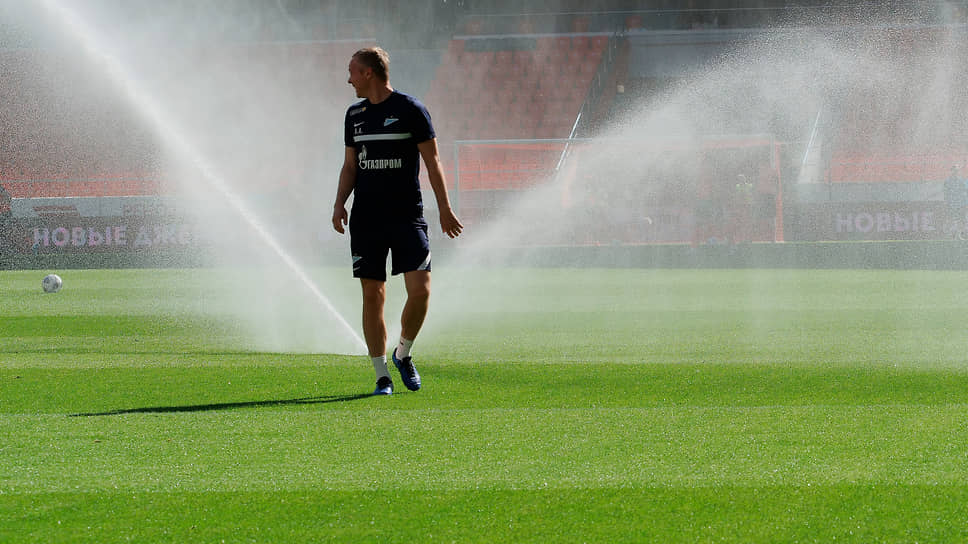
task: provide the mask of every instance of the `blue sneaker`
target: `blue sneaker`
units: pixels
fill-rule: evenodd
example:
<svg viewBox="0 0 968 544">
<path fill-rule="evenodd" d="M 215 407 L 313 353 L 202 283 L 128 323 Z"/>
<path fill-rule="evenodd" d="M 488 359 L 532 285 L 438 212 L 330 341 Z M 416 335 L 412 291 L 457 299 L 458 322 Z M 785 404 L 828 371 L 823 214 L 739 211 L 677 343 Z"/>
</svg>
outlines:
<svg viewBox="0 0 968 544">
<path fill-rule="evenodd" d="M 388 377 L 381 377 L 377 382 L 373 395 L 392 395 L 393 391 L 393 385 L 392 380 Z"/>
<path fill-rule="evenodd" d="M 420 389 L 421 385 L 421 380 L 419 374 L 413 364 L 412 357 L 406 357 L 402 360 L 398 359 L 396 355 L 396 350 L 395 348 L 391 356 L 394 364 L 399 371 L 403 380 L 405 386 L 412 391 L 416 391 Z"/>
</svg>

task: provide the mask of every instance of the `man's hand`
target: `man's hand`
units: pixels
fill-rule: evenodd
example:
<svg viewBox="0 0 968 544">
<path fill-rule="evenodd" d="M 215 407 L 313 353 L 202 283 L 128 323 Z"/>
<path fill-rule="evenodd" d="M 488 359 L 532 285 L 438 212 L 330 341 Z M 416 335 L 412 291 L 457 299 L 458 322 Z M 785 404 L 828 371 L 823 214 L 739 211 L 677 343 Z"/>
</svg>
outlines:
<svg viewBox="0 0 968 544">
<path fill-rule="evenodd" d="M 336 204 L 334 208 L 332 219 L 333 226 L 336 231 L 342 235 L 345 231 L 345 226 L 348 222 L 348 214 L 344 205 Z"/>
<path fill-rule="evenodd" d="M 440 223 L 443 232 L 451 238 L 456 238 L 461 234 L 463 227 L 462 223 L 460 221 L 450 208 L 440 209 Z"/>
<path fill-rule="evenodd" d="M 354 189 L 356 176 L 356 168 L 355 149 L 352 147 L 345 147 L 344 162 L 340 171 L 339 180 L 332 218 L 333 227 L 339 234 L 345 234 L 345 227 L 348 223 L 348 214 L 345 205 Z"/>
<path fill-rule="evenodd" d="M 450 207 L 450 203 L 440 161 L 435 137 L 417 144 L 419 152 L 427 168 L 428 178 L 436 199 L 439 212 L 442 231 L 451 238 L 455 238 L 461 234 L 463 226 Z"/>
</svg>

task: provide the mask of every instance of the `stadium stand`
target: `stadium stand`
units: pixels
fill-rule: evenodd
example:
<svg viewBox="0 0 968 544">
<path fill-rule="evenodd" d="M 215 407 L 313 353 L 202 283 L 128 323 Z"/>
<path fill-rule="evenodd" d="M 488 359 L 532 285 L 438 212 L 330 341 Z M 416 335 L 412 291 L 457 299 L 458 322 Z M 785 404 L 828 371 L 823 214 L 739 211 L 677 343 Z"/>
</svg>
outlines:
<svg viewBox="0 0 968 544">
<path fill-rule="evenodd" d="M 962 67 L 945 67 L 938 64 L 938 51 L 952 47 L 964 47 L 962 39 L 950 29 L 928 28 L 874 30 L 869 39 L 880 55 L 887 59 L 896 58 L 882 82 L 851 88 L 842 105 L 835 109 L 827 181 L 835 183 L 880 183 L 939 181 L 947 177 L 953 164 L 961 167 L 968 163 L 968 136 L 964 131 L 968 99 L 964 93 L 949 93 L 948 88 L 968 88 L 968 76 Z"/>
<path fill-rule="evenodd" d="M 426 97 L 427 106 L 444 120 L 438 130 L 444 139 L 555 138 L 568 137 L 598 69 L 609 38 L 604 34 L 502 39 L 455 39 L 450 42 Z"/>
<path fill-rule="evenodd" d="M 61 49 L 0 49 L 0 59 L 5 75 L 0 85 L 0 169 L 0 180 L 14 198 L 41 197 L 130 196 L 169 194 L 175 190 L 165 166 L 165 152 L 154 129 L 132 108 L 115 84 L 84 62 L 79 62 Z M 156 68 L 151 74 L 158 79 L 147 83 L 179 88 L 179 72 L 205 74 L 198 66 L 214 66 L 224 75 L 240 74 L 236 82 L 248 89 L 227 91 L 224 97 L 214 97 L 226 102 L 225 110 L 264 98 L 272 126 L 264 127 L 267 134 L 287 133 L 303 147 L 288 145 L 276 151 L 281 162 L 286 162 L 288 150 L 304 158 L 319 155 L 318 127 L 306 122 L 315 118 L 305 110 L 324 96 L 347 96 L 344 73 L 348 55 L 363 45 L 357 41 L 320 42 L 317 41 L 240 44 L 201 44 L 193 46 L 190 54 L 174 49 L 170 66 Z M 266 179 L 283 171 L 303 171 L 308 165 L 269 165 L 252 158 L 246 172 L 256 174 L 248 177 Z M 237 133 L 239 127 L 223 131 L 226 148 L 254 135 Z M 271 92 L 279 89 L 286 93 L 283 100 Z M 180 66 L 179 62 L 199 63 L 194 67 Z M 259 73 L 272 73 L 272 78 L 258 78 Z M 260 145 L 269 154 L 271 141 Z M 234 105 L 227 97 L 237 97 Z M 240 84 L 255 82 L 258 86 Z"/>
<path fill-rule="evenodd" d="M 441 120 L 437 126 L 445 172 L 449 180 L 459 185 L 460 192 L 521 190 L 552 175 L 562 153 L 561 144 L 492 143 L 476 145 L 459 154 L 456 164 L 452 145 L 454 141 L 483 140 L 557 139 L 571 137 L 603 60 L 610 38 L 604 34 L 572 34 L 564 35 L 514 36 L 503 38 L 456 38 L 449 43 L 425 100 L 431 112 Z M 462 199 L 464 211 L 470 218 L 469 205 L 484 197 L 471 195 Z"/>
<path fill-rule="evenodd" d="M 423 97 L 435 118 L 445 169 L 451 182 L 460 178 L 460 190 L 520 190 L 548 177 L 561 157 L 561 145 L 484 146 L 461 156 L 459 165 L 455 165 L 452 143 L 456 140 L 532 139 L 566 138 L 572 135 L 610 42 L 608 32 L 563 34 L 537 34 L 500 37 L 468 36 L 450 39 Z M 165 181 L 158 143 L 136 114 L 117 99 L 117 91 L 55 51 L 12 49 L 2 51 L 4 64 L 15 77 L 3 81 L 4 152 L 0 158 L 0 177 L 15 198 L 38 196 L 126 196 L 168 194 L 173 190 Z M 301 97 L 322 96 L 343 83 L 346 57 L 362 44 L 343 41 L 304 41 L 198 45 L 198 58 L 226 69 L 247 63 L 280 67 L 279 79 L 292 88 L 302 88 Z"/>
<path fill-rule="evenodd" d="M 88 76 L 84 70 L 54 50 L 9 49 L 0 51 L 0 61 L 6 69 L 0 96 L 0 123 L 4 128 L 0 145 L 0 178 L 14 198 L 34 196 L 98 196 L 154 193 L 158 189 L 150 174 L 155 153 L 151 138 L 134 117 L 109 94 L 104 81 Z"/>
</svg>

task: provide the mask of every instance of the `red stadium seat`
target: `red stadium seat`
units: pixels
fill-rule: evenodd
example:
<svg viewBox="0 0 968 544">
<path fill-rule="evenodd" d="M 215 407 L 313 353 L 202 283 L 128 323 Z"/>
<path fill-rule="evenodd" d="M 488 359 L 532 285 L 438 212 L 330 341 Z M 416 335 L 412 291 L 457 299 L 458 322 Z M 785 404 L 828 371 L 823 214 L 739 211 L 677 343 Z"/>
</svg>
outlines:
<svg viewBox="0 0 968 544">
<path fill-rule="evenodd" d="M 563 78 L 567 78 L 573 80 L 577 78 L 580 72 L 580 65 L 579 61 L 574 62 L 570 62 L 563 63 L 560 67 L 560 73 Z"/>
<path fill-rule="evenodd" d="M 511 117 L 512 120 L 520 119 L 527 114 L 527 108 L 529 104 L 526 98 L 516 99 L 513 97 L 505 102 L 508 113 Z"/>
<path fill-rule="evenodd" d="M 556 77 L 560 72 L 560 67 L 555 63 L 549 62 L 541 67 L 540 77 L 544 79 L 551 79 Z"/>
<path fill-rule="evenodd" d="M 549 88 L 546 96 L 550 102 L 560 102 L 566 100 L 570 95 L 572 91 L 571 85 L 564 84 L 560 84 Z"/>
<path fill-rule="evenodd" d="M 535 55 L 535 51 L 521 50 L 517 50 L 512 52 L 512 63 L 514 64 L 521 65 L 526 67 L 533 63 Z"/>
<path fill-rule="evenodd" d="M 10 181 L 4 180 L 0 182 L 8 192 L 12 198 L 28 198 L 31 194 L 31 188 L 28 183 L 16 181 Z"/>
<path fill-rule="evenodd" d="M 557 131 L 555 127 L 544 125 L 543 124 L 536 127 L 535 132 L 535 137 L 540 138 L 555 138 L 559 136 L 559 132 Z"/>
<path fill-rule="evenodd" d="M 594 74 L 597 70 L 600 63 L 600 58 L 594 58 L 586 57 L 580 62 L 579 67 L 579 72 L 582 76 L 590 79 Z"/>
<path fill-rule="evenodd" d="M 535 53 L 541 53 L 549 51 L 556 47 L 555 38 L 554 36 L 544 36 L 536 39 L 535 46 Z"/>
<path fill-rule="evenodd" d="M 584 101 L 587 94 L 588 90 L 587 86 L 574 86 L 568 90 L 567 98 L 566 102 L 573 104 L 580 104 Z"/>
<path fill-rule="evenodd" d="M 484 116 L 485 114 L 489 120 L 500 121 L 504 113 L 506 106 L 496 101 L 485 102 Z"/>
<path fill-rule="evenodd" d="M 488 74 L 482 81 L 482 88 L 487 94 L 491 94 L 503 86 L 503 79 L 493 74 Z"/>
<path fill-rule="evenodd" d="M 470 58 L 462 62 L 467 71 L 468 77 L 479 79 L 483 77 L 488 71 L 490 67 L 489 62 L 482 59 Z"/>
<path fill-rule="evenodd" d="M 592 51 L 601 52 L 605 49 L 608 43 L 608 36 L 595 36 L 591 39 L 590 48 Z"/>
<path fill-rule="evenodd" d="M 546 101 L 533 99 L 526 104 L 526 110 L 530 115 L 539 116 L 543 114 L 547 107 Z"/>
<path fill-rule="evenodd" d="M 465 48 L 466 40 L 461 40 L 455 39 L 448 42 L 448 51 L 451 55 L 455 55 L 459 54 L 463 52 Z"/>
</svg>

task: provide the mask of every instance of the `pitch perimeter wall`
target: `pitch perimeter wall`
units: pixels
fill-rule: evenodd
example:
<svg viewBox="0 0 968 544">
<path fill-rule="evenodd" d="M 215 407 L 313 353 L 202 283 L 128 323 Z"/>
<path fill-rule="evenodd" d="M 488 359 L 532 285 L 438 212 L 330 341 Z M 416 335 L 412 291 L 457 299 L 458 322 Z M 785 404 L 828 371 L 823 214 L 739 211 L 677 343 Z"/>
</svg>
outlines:
<svg viewBox="0 0 968 544">
<path fill-rule="evenodd" d="M 457 252 L 457 245 L 448 241 L 438 240 L 434 248 L 435 258 L 441 267 L 470 265 L 483 266 L 601 268 L 743 268 L 968 270 L 968 242 L 958 241 L 822 242 L 760 243 L 734 245 L 710 245 L 695 247 L 687 245 L 622 245 L 604 246 L 508 248 L 497 254 L 478 255 L 472 263 L 467 260 L 467 252 Z M 69 254 L 48 253 L 36 255 L 9 253 L 0 253 L 0 269 L 34 269 L 51 270 L 105 268 L 179 268 L 204 266 L 205 258 L 196 252 L 179 249 L 169 249 L 146 252 Z M 316 257 L 320 264 L 336 265 L 349 262 L 348 250 L 322 249 Z"/>
</svg>

